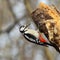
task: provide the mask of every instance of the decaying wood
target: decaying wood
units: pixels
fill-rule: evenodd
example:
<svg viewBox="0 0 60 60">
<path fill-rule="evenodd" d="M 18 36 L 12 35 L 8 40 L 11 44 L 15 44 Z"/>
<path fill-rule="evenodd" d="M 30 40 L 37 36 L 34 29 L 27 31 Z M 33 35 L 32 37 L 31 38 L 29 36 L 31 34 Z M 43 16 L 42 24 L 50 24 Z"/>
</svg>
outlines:
<svg viewBox="0 0 60 60">
<path fill-rule="evenodd" d="M 58 10 L 57 11 L 56 7 L 52 6 L 50 7 L 47 5 L 43 3 L 40 3 L 37 9 L 33 11 L 31 15 L 32 15 L 32 18 L 36 24 L 39 28 L 40 32 L 44 33 L 48 39 L 49 40 L 54 43 L 59 47 L 60 47 L 60 14 Z"/>
</svg>

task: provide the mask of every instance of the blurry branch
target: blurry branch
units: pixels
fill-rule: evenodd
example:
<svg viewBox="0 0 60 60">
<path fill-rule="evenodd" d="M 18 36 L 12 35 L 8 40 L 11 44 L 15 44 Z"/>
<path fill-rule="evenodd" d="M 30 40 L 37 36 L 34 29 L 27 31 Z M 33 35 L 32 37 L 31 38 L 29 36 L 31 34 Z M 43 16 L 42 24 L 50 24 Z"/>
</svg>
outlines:
<svg viewBox="0 0 60 60">
<path fill-rule="evenodd" d="M 24 53 L 25 43 L 24 43 L 21 48 L 19 41 L 16 41 L 16 44 L 19 50 L 19 54 L 18 52 L 17 57 L 18 55 L 20 59 L 24 60 L 25 59 L 24 55 L 25 57 Z"/>
<path fill-rule="evenodd" d="M 9 10 L 11 11 L 13 16 L 15 19 L 16 21 L 16 17 L 12 10 L 12 8 L 11 4 L 9 0 L 6 0 Z"/>
<path fill-rule="evenodd" d="M 6 0 L 9 10 L 11 11 L 15 21 L 13 26 L 10 27 L 7 31 L 8 33 L 12 30 L 15 25 L 15 24 L 19 23 L 18 22 L 15 15 L 12 10 L 12 7 L 9 1 L 10 0 Z"/>
<path fill-rule="evenodd" d="M 47 59 L 50 60 L 55 60 L 53 55 L 54 54 L 50 52 L 48 48 L 45 47 L 45 54 L 47 55 Z"/>
<path fill-rule="evenodd" d="M 8 19 L 10 15 L 11 17 L 11 13 L 8 8 L 7 1 L 8 0 L 0 0 L 0 29 L 1 27 L 0 32 L 1 33 L 5 31 L 1 31 L 3 30 L 3 25 L 4 27 L 5 23 L 9 21 Z M 6 30 L 7 30 L 6 28 L 5 32 Z M 8 28 L 9 30 L 9 27 Z"/>
<path fill-rule="evenodd" d="M 30 14 L 32 11 L 32 9 L 30 5 L 29 0 L 24 0 L 26 7 Z"/>
<path fill-rule="evenodd" d="M 2 6 L 0 8 L 0 29 L 2 24 L 1 20 L 3 20 L 3 11 Z M 0 1 L 0 6 L 1 4 L 2 5 L 2 1 Z M 0 32 L 1 34 L 1 30 Z"/>
<path fill-rule="evenodd" d="M 8 33 L 13 29 L 15 25 L 19 23 L 19 19 L 18 21 L 15 15 L 12 10 L 13 6 L 12 8 L 11 4 L 9 0 L 6 0 L 9 10 L 12 12 L 12 17 L 13 15 L 15 22 L 14 20 L 14 25 L 10 27 L 7 31 Z M 22 18 L 21 17 L 21 19 L 22 19 Z"/>
</svg>

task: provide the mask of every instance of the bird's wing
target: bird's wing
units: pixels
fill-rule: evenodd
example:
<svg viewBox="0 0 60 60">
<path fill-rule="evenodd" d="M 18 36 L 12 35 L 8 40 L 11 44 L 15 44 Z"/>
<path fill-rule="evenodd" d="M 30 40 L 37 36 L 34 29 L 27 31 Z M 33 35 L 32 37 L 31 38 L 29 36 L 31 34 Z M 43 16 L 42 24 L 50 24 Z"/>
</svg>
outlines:
<svg viewBox="0 0 60 60">
<path fill-rule="evenodd" d="M 31 34 L 27 33 L 23 36 L 28 40 L 30 40 L 35 42 L 35 41 L 37 38 Z"/>
<path fill-rule="evenodd" d="M 47 44 L 46 43 L 38 42 L 37 44 L 36 40 L 38 40 L 36 37 L 31 34 L 28 33 L 23 36 L 30 42 L 34 43 L 38 45 L 45 46 L 47 47 Z"/>
</svg>

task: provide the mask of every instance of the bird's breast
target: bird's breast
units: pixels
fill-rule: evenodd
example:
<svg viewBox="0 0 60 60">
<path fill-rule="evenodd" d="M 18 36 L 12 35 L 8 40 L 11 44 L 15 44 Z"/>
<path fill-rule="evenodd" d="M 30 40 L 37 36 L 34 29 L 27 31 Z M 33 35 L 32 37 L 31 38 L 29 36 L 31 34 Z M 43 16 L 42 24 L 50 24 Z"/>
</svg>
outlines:
<svg viewBox="0 0 60 60">
<path fill-rule="evenodd" d="M 26 34 L 27 33 L 32 35 L 36 37 L 37 38 L 39 38 L 39 33 L 37 31 L 30 29 L 29 29 L 24 33 Z"/>
</svg>

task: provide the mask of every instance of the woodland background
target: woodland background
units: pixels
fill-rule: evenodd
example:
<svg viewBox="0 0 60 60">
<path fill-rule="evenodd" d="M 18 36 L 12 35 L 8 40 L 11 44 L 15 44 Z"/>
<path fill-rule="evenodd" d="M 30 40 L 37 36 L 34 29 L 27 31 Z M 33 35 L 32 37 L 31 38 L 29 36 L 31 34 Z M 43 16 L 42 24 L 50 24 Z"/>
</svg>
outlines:
<svg viewBox="0 0 60 60">
<path fill-rule="evenodd" d="M 60 9 L 60 0 L 0 0 L 0 60 L 60 60 L 60 54 L 58 52 L 57 53 L 53 47 L 49 47 L 49 48 L 36 45 L 31 43 L 26 40 L 25 39 L 19 31 L 19 24 L 22 25 L 31 23 L 32 24 L 28 27 L 36 30 L 37 30 L 37 28 L 30 16 L 29 12 L 26 8 L 26 2 L 28 2 L 28 6 L 30 2 L 31 6 L 31 7 L 33 10 L 36 9 L 37 6 L 40 1 L 41 3 L 41 1 L 45 3 L 50 5 L 53 4 L 59 9 Z"/>
</svg>

